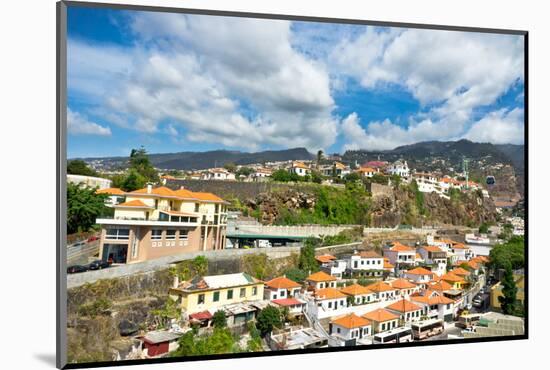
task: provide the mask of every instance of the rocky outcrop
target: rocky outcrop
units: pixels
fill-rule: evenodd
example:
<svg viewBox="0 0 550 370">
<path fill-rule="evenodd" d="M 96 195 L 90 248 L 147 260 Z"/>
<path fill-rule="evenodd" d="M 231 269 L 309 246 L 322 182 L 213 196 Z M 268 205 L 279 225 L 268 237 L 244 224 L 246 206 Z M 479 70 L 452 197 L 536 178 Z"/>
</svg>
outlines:
<svg viewBox="0 0 550 370">
<path fill-rule="evenodd" d="M 281 209 L 295 210 L 298 209 L 311 209 L 315 207 L 316 198 L 313 193 L 292 189 L 287 189 L 289 190 L 269 193 L 261 193 L 254 199 L 247 199 L 246 206 L 252 209 L 259 211 L 259 221 L 264 224 L 268 225 L 273 224 L 280 214 Z"/>
</svg>

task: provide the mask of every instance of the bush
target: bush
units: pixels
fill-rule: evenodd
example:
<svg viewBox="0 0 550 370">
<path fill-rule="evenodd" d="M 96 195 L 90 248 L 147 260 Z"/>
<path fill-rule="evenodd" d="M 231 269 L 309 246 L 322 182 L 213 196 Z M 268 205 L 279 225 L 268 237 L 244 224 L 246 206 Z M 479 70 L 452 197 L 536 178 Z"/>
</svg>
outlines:
<svg viewBox="0 0 550 370">
<path fill-rule="evenodd" d="M 100 298 L 94 301 L 94 302 L 82 305 L 79 307 L 78 311 L 81 316 L 85 316 L 94 317 L 98 315 L 103 314 L 112 307 L 112 302 L 105 298 Z"/>
</svg>

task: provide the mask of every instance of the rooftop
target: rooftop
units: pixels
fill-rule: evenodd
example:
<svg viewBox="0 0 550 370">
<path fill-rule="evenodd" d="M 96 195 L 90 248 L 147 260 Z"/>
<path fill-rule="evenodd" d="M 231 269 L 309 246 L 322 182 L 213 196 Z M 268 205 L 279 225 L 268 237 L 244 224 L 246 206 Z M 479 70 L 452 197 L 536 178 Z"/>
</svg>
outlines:
<svg viewBox="0 0 550 370">
<path fill-rule="evenodd" d="M 367 319 L 363 317 L 358 316 L 353 313 L 350 314 L 333 320 L 332 319 L 331 323 L 349 329 L 359 328 L 371 325 L 371 322 Z"/>
<path fill-rule="evenodd" d="M 333 281 L 337 280 L 336 278 L 322 271 L 320 271 L 309 275 L 306 279 L 306 280 L 316 282 L 320 282 Z"/>
<path fill-rule="evenodd" d="M 281 276 L 265 282 L 265 285 L 269 287 L 269 288 L 278 289 L 283 289 L 298 288 L 302 286 L 296 282 L 289 279 L 284 276 Z"/>
<path fill-rule="evenodd" d="M 387 321 L 399 319 L 399 316 L 385 309 L 379 308 L 379 309 L 369 312 L 361 316 L 371 321 L 379 322 L 385 322 Z"/>
</svg>

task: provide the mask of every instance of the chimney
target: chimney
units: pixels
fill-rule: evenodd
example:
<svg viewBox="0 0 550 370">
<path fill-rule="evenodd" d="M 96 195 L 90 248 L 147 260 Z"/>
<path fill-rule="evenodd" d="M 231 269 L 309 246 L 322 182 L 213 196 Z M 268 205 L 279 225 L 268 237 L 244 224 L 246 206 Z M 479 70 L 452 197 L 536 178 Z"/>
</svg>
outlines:
<svg viewBox="0 0 550 370">
<path fill-rule="evenodd" d="M 180 190 L 184 190 L 185 189 L 183 185 L 181 185 L 180 188 Z"/>
<path fill-rule="evenodd" d="M 151 194 L 152 192 L 152 185 L 153 184 L 149 183 L 147 185 L 147 194 Z"/>
<path fill-rule="evenodd" d="M 173 288 L 177 288 L 179 285 L 179 278 L 177 274 L 174 275 L 173 284 Z"/>
</svg>

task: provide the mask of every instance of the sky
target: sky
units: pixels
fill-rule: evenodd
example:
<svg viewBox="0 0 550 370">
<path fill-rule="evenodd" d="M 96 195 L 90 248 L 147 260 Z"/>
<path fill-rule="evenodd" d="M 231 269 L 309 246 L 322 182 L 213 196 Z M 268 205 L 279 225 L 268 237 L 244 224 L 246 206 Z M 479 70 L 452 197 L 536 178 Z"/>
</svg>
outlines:
<svg viewBox="0 0 550 370">
<path fill-rule="evenodd" d="M 68 47 L 67 52 L 68 102 L 67 113 L 69 157 L 127 156 L 131 149 L 142 145 L 151 153 L 212 150 L 217 149 L 256 151 L 303 147 L 313 152 L 339 153 L 356 149 L 381 150 L 422 141 L 467 139 L 478 142 L 523 144 L 524 133 L 524 36 L 512 35 L 291 21 L 103 9 L 69 6 L 68 11 Z"/>
</svg>

